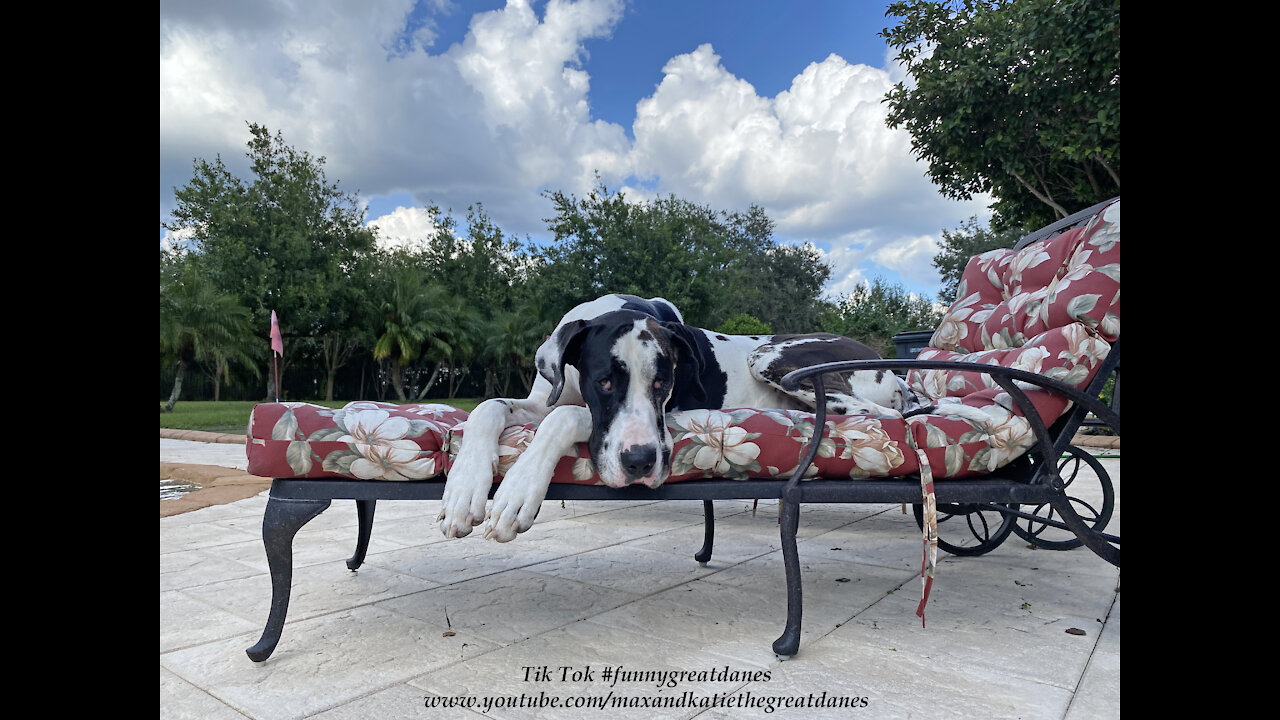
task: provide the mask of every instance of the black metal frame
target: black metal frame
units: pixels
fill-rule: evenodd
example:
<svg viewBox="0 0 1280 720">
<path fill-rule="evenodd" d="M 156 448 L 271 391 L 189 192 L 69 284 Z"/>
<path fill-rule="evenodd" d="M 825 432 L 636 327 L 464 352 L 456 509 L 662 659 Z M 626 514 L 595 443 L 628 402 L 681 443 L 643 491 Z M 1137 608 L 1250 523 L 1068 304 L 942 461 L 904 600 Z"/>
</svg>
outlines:
<svg viewBox="0 0 1280 720">
<path fill-rule="evenodd" d="M 1029 422 L 1038 442 L 1033 450 L 1044 462 L 1014 463 L 981 478 L 934 481 L 938 503 L 978 503 L 1039 522 L 1052 522 L 1007 509 L 999 504 L 1049 504 L 1064 520 L 1056 526 L 1070 530 L 1095 553 L 1118 568 L 1120 562 L 1119 539 L 1092 528 L 1074 511 L 1058 476 L 1056 459 L 1064 450 L 1089 411 L 1120 433 L 1119 415 L 1096 398 L 1107 376 L 1120 365 L 1120 342 L 1115 343 L 1090 386 L 1083 391 L 1034 373 L 982 364 L 920 360 L 881 360 L 829 363 L 795 371 L 784 378 L 784 386 L 795 389 L 803 380 L 813 383 L 818 400 L 814 427 L 824 427 L 826 415 L 822 374 L 877 369 L 947 369 L 986 373 L 1005 390 Z M 799 507 L 802 503 L 920 503 L 920 486 L 910 478 L 867 480 L 801 479 L 816 455 L 822 434 L 815 432 L 798 467 L 789 479 L 724 480 L 720 479 L 682 481 L 652 489 L 644 487 L 612 488 L 595 485 L 552 484 L 546 500 L 703 500 L 705 524 L 704 545 L 693 557 L 702 564 L 710 560 L 714 539 L 714 499 L 781 499 L 780 529 L 788 599 L 785 631 L 772 645 L 777 656 L 790 657 L 798 651 L 802 610 L 802 594 L 797 542 Z M 272 581 L 272 603 L 261 640 L 245 652 L 257 663 L 269 658 L 280 639 L 289 604 L 292 575 L 292 543 L 296 531 L 340 498 L 356 501 L 359 524 L 356 550 L 346 563 L 354 571 L 365 561 L 377 500 L 439 500 L 445 487 L 442 479 L 408 482 L 277 478 L 273 482 L 263 520 L 263 535 Z M 1048 428 L 1015 380 L 1066 395 L 1076 406 Z"/>
</svg>

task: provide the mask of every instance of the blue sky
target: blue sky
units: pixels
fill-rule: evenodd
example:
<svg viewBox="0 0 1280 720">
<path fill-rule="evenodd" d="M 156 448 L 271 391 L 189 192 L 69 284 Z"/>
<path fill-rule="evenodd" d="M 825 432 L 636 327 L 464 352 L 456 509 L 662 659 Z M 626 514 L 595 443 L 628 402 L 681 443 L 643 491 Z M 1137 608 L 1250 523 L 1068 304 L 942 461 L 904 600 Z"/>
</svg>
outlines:
<svg viewBox="0 0 1280 720">
<path fill-rule="evenodd" d="M 910 137 L 884 127 L 883 93 L 902 77 L 878 32 L 890 22 L 882 2 L 722 0 L 435 0 L 206 2 L 166 0 L 160 6 L 161 223 L 173 209 L 172 189 L 190 180 L 192 158 L 221 156 L 234 173 L 249 177 L 244 157 L 248 121 L 282 132 L 287 143 L 326 158 L 327 176 L 368 203 L 367 218 L 389 242 L 410 242 L 428 231 L 421 208 L 434 203 L 462 220 L 467 206 L 480 201 L 498 226 L 517 236 L 545 242 L 546 189 L 585 195 L 597 175 L 637 199 L 670 193 L 720 209 L 738 210 L 757 203 L 775 220 L 780 242 L 815 244 L 834 269 L 826 292 L 834 297 L 878 276 L 932 298 L 940 284 L 929 262 L 944 229 L 954 229 L 971 216 L 987 219 L 986 197 L 960 203 L 940 197 L 910 152 Z"/>
</svg>

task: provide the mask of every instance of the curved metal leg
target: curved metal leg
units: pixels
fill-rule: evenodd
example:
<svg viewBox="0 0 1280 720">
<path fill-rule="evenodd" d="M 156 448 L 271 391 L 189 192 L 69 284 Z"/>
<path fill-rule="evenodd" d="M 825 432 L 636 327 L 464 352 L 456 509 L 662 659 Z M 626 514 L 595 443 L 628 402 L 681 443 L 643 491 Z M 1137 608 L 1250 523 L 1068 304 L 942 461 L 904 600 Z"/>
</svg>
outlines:
<svg viewBox="0 0 1280 720">
<path fill-rule="evenodd" d="M 272 597 L 270 613 L 263 633 L 258 643 L 246 650 L 247 655 L 255 662 L 262 662 L 272 654 L 279 640 L 284 624 L 290 598 L 292 573 L 292 542 L 297 530 L 330 506 L 331 500 L 306 500 L 282 499 L 271 497 L 268 502 L 263 519 L 263 536 L 272 582 Z"/>
<path fill-rule="evenodd" d="M 357 544 L 354 555 L 345 562 L 350 570 L 357 570 L 364 561 L 371 535 L 371 530 L 376 504 L 376 500 L 356 500 L 359 527 Z"/>
<path fill-rule="evenodd" d="M 1051 506 L 1057 511 L 1062 520 L 1068 527 L 1083 543 L 1087 547 L 1104 560 L 1116 567 L 1120 567 L 1120 549 L 1106 540 L 1076 512 L 1069 498 L 1064 493 L 1054 497 L 1050 502 Z"/>
<path fill-rule="evenodd" d="M 1057 473 L 1062 482 L 1063 489 L 1081 517 L 1093 529 L 1100 532 L 1105 529 L 1114 511 L 1115 491 L 1110 477 L 1102 463 L 1085 449 L 1072 445 L 1067 445 L 1057 468 Z M 1014 523 L 1013 531 L 1036 547 L 1054 550 L 1071 550 L 1081 546 L 1082 542 L 1077 536 L 1064 534 L 1057 525 L 1023 518 Z M 1041 503 L 1031 506 L 1030 514 L 1052 521 L 1056 519 L 1052 503 Z"/>
<path fill-rule="evenodd" d="M 787 597 L 787 617 L 786 626 L 782 635 L 771 645 L 775 653 L 781 660 L 794 656 L 798 649 L 801 629 L 802 603 L 801 582 L 796 539 L 799 509 L 798 503 L 784 500 L 782 504 L 782 516 L 780 522 L 780 532 L 786 577 Z"/>
<path fill-rule="evenodd" d="M 703 500 L 704 506 L 704 543 L 702 547 L 694 556 L 701 566 L 705 566 L 711 558 L 714 540 L 714 509 L 712 500 Z"/>
</svg>

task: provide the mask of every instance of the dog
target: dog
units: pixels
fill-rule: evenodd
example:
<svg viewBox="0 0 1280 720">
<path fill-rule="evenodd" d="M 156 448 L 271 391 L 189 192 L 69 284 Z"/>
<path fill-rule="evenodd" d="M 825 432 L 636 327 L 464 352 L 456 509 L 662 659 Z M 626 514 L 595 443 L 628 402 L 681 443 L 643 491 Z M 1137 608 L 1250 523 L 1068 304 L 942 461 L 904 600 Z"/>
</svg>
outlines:
<svg viewBox="0 0 1280 720">
<path fill-rule="evenodd" d="M 811 384 L 790 392 L 781 389 L 781 378 L 792 370 L 824 362 L 876 359 L 880 356 L 864 344 L 833 334 L 737 336 L 688 326 L 673 304 L 663 299 L 611 294 L 579 305 L 568 312 L 536 352 L 537 377 L 528 398 L 484 400 L 469 416 L 457 456 L 447 475 L 438 522 L 446 538 L 464 537 L 483 522 L 488 523 L 483 537 L 506 543 L 530 528 L 545 496 L 556 464 L 579 443 L 586 442 L 600 479 L 609 487 L 658 486 L 669 476 L 672 438 L 665 425 L 665 414 L 682 409 L 775 408 L 813 411 L 816 398 Z M 829 413 L 900 417 L 920 407 L 920 400 L 897 375 L 881 370 L 850 373 L 828 379 L 825 393 Z M 539 427 L 530 444 L 505 475 L 485 513 L 502 431 L 508 426 L 537 422 Z"/>
</svg>

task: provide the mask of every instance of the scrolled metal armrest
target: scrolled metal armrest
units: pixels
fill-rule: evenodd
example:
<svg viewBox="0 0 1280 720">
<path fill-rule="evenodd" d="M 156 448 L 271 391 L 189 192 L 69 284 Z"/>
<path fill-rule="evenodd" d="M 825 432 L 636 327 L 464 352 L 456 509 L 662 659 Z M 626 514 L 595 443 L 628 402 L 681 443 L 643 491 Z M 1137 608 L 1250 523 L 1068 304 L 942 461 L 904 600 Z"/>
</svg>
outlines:
<svg viewBox="0 0 1280 720">
<path fill-rule="evenodd" d="M 887 369 L 920 370 L 940 369 L 981 373 L 991 376 L 998 385 L 1007 392 L 1028 423 L 1037 440 L 1045 468 L 1051 473 L 1055 465 L 1051 460 L 1056 446 L 1049 436 L 1047 427 L 1031 401 L 1013 381 L 1019 381 L 1060 394 L 1077 403 L 1096 416 L 1119 434 L 1120 430 L 1119 414 L 1108 407 L 1098 398 L 1065 383 L 1036 373 L 994 365 L 957 361 L 905 359 L 883 360 L 843 361 L 819 364 L 795 370 L 781 378 L 781 386 L 788 391 L 795 391 L 806 378 L 815 384 L 816 410 L 819 419 L 814 428 L 820 427 L 825 418 L 826 411 L 821 376 L 828 373 Z M 811 461 L 816 452 L 821 433 L 816 429 L 805 459 Z M 788 490 L 795 486 L 808 463 L 802 462 L 788 484 Z"/>
<path fill-rule="evenodd" d="M 885 369 L 922 370 L 940 369 L 972 372 L 990 375 L 997 380 L 1004 379 L 1023 382 L 1058 393 L 1083 406 L 1119 434 L 1120 430 L 1120 416 L 1099 399 L 1073 386 L 1037 373 L 994 365 L 957 361 L 889 359 L 879 360 L 844 361 L 820 364 L 798 369 L 784 376 L 780 383 L 786 391 L 795 391 L 803 380 L 827 373 Z"/>
</svg>

